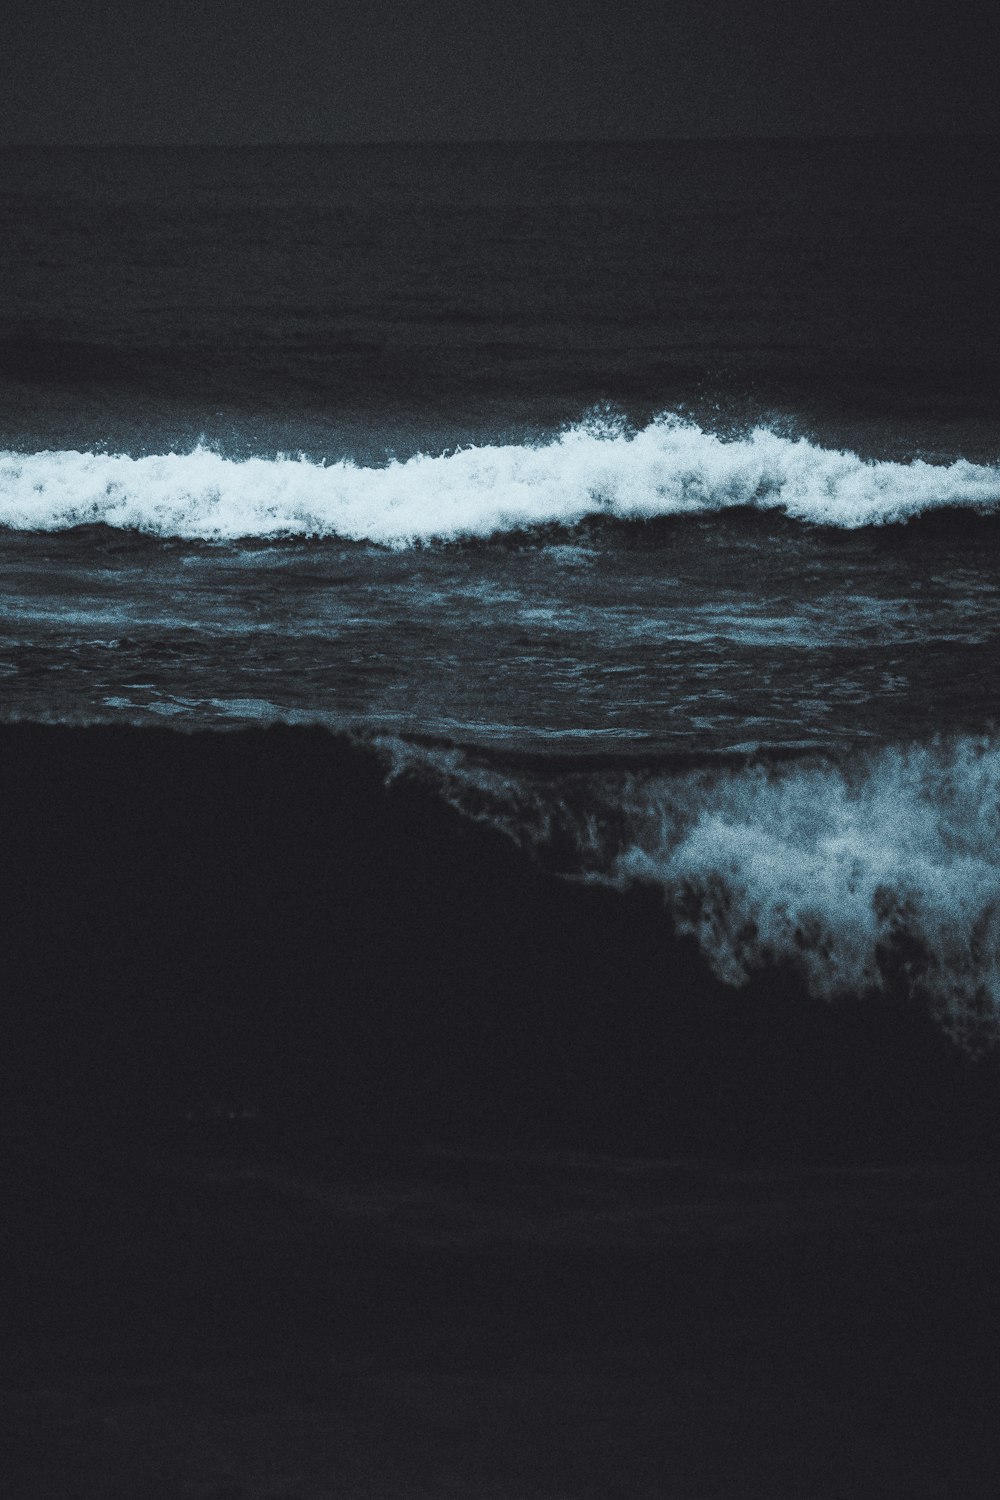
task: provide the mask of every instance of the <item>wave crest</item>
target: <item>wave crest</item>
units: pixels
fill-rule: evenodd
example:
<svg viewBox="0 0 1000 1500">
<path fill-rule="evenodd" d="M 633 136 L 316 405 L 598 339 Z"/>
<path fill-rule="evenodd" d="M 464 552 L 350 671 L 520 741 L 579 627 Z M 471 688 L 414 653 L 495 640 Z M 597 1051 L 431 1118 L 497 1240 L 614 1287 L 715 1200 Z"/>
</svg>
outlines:
<svg viewBox="0 0 1000 1500">
<path fill-rule="evenodd" d="M 231 459 L 206 449 L 141 458 L 74 451 L 0 454 L 0 525 L 20 530 L 52 531 L 95 524 L 193 540 L 333 536 L 397 548 L 551 526 L 572 526 L 600 513 L 627 521 L 749 507 L 778 510 L 797 520 L 849 528 L 898 522 L 939 507 L 963 507 L 990 512 L 1000 505 L 1000 468 L 959 459 L 951 463 L 873 461 L 759 428 L 739 439 L 725 439 L 668 414 L 633 434 L 613 424 L 582 423 L 545 444 L 473 447 L 438 456 L 419 455 L 381 467 L 360 467 L 346 461 L 326 465 L 298 457 Z"/>
<path fill-rule="evenodd" d="M 738 987 L 759 969 L 784 964 L 800 972 L 810 993 L 828 999 L 880 991 L 911 996 L 926 1004 L 957 1039 L 972 1047 L 1000 1038 L 1000 742 L 966 737 L 937 744 L 892 748 L 840 765 L 820 760 L 707 768 L 682 772 L 579 773 L 555 780 L 473 761 L 459 751 L 396 747 L 392 774 L 419 769 L 462 813 L 491 823 L 519 842 L 537 850 L 561 872 L 623 886 L 639 881 L 656 884 L 679 931 L 695 936 L 716 976 Z"/>
</svg>

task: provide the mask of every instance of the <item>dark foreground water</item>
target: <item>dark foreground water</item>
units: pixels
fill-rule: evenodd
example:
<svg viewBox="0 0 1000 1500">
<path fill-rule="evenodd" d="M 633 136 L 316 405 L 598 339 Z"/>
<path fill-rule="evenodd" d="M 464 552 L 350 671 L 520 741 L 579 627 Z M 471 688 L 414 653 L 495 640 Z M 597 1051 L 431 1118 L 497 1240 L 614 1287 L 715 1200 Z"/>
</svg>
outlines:
<svg viewBox="0 0 1000 1500">
<path fill-rule="evenodd" d="M 984 1258 L 994 1225 L 1000 994 L 1000 748 L 998 707 L 1000 440 L 997 154 L 989 141 L 0 154 L 0 705 L 3 1117 L 10 1153 L 11 1273 L 26 1289 L 4 1409 L 20 1438 L 18 1495 L 425 1495 L 984 1495 L 991 1440 L 978 1371 L 995 1356 L 996 1300 Z M 385 1467 L 328 1433 L 352 1412 Z M 539 1427 L 521 1472 L 504 1455 L 531 1419 Z M 253 1410 L 275 1445 L 235 1451 Z"/>
</svg>

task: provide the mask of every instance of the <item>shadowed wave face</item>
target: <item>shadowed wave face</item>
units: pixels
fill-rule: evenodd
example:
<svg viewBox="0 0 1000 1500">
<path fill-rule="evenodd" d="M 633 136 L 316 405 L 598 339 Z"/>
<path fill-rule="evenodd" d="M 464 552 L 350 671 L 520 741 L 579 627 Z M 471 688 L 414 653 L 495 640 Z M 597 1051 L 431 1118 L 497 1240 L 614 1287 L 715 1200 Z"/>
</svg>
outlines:
<svg viewBox="0 0 1000 1500">
<path fill-rule="evenodd" d="M 833 1152 L 838 1159 L 996 1151 L 996 1052 L 986 1047 L 994 1028 L 996 837 L 976 819 L 996 795 L 996 748 L 962 744 L 837 767 L 816 762 L 619 769 L 490 760 L 445 747 L 365 746 L 315 730 L 274 729 L 231 734 L 19 725 L 0 728 L 0 762 L 7 794 L 0 900 L 4 915 L 3 1108 L 10 1119 L 170 1130 L 222 1102 L 270 1132 L 319 1131 L 333 1146 L 450 1140 L 561 1143 L 661 1154 L 689 1150 Z M 954 1046 L 932 1012 L 982 1056 Z"/>
</svg>

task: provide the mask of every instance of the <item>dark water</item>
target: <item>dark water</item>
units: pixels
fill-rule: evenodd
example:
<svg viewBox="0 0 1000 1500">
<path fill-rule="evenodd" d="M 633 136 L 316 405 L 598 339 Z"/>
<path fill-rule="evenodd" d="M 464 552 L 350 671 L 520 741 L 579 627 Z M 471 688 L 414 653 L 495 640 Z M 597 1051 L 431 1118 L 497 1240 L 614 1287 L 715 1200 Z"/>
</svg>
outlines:
<svg viewBox="0 0 1000 1500">
<path fill-rule="evenodd" d="M 5 430 L 15 447 L 110 447 L 154 452 L 204 436 L 222 447 L 377 455 L 549 429 L 609 400 L 641 418 L 676 405 L 754 419 L 773 410 L 798 420 L 846 423 L 877 445 L 997 450 L 997 159 L 992 141 L 957 142 L 677 143 L 667 145 L 342 148 L 337 150 L 5 152 L 3 157 Z"/>
<path fill-rule="evenodd" d="M 6 1492 L 27 1497 L 353 1496 L 918 1497 L 991 1496 L 996 1489 L 998 1026 L 1000 1015 L 1000 339 L 1000 222 L 995 142 L 861 142 L 0 154 L 0 1113 L 5 1362 L 0 1387 Z"/>
</svg>

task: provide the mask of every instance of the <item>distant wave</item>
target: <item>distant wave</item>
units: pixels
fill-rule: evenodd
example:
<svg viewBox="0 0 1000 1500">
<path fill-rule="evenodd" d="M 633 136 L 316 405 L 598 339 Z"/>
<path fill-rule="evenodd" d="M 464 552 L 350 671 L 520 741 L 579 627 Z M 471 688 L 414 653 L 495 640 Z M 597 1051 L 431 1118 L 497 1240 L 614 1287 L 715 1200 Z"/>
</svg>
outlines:
<svg viewBox="0 0 1000 1500">
<path fill-rule="evenodd" d="M 326 465 L 296 457 L 229 459 L 209 450 L 136 458 L 74 451 L 0 454 L 0 525 L 20 530 L 52 531 L 97 524 L 192 540 L 331 536 L 403 548 L 422 542 L 447 541 L 554 526 L 569 527 L 601 514 L 628 521 L 746 507 L 779 511 L 796 520 L 848 528 L 899 522 L 940 507 L 963 507 L 988 513 L 1000 506 L 1000 468 L 960 459 L 949 464 L 869 460 L 760 428 L 741 438 L 725 439 L 666 415 L 634 434 L 612 424 L 582 423 L 544 444 L 473 447 L 438 456 L 419 455 L 381 467 L 360 467 L 346 461 Z"/>
<path fill-rule="evenodd" d="M 532 847 L 560 872 L 624 886 L 637 881 L 658 885 L 677 929 L 696 938 L 717 976 L 738 987 L 757 969 L 790 965 L 815 995 L 829 999 L 878 991 L 908 995 L 927 1005 L 957 1039 L 975 1047 L 1000 1038 L 1000 741 L 961 737 L 936 744 L 891 748 L 839 763 L 817 758 L 701 767 L 695 770 L 604 771 L 555 776 L 513 768 L 453 749 L 386 743 L 392 776 L 409 773 L 426 778 L 463 814 L 490 823 L 524 846 Z"/>
</svg>

